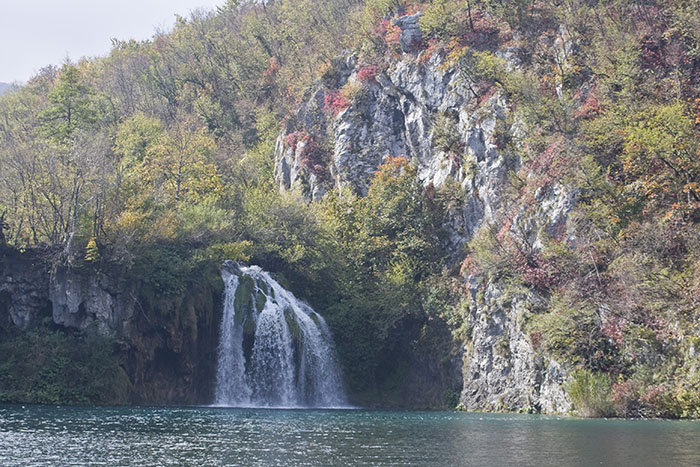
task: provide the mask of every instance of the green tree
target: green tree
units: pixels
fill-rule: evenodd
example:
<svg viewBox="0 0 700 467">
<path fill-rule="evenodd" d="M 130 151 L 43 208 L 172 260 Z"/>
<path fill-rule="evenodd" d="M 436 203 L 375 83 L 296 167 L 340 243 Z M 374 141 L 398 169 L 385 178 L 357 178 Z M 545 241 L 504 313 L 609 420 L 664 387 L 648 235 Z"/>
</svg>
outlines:
<svg viewBox="0 0 700 467">
<path fill-rule="evenodd" d="M 42 133 L 59 144 L 68 143 L 78 129 L 86 130 L 96 123 L 98 119 L 98 113 L 93 98 L 94 92 L 82 81 L 79 68 L 69 63 L 63 66 L 55 86 L 48 94 L 48 99 L 51 106 L 39 114 L 39 119 L 42 123 Z"/>
</svg>

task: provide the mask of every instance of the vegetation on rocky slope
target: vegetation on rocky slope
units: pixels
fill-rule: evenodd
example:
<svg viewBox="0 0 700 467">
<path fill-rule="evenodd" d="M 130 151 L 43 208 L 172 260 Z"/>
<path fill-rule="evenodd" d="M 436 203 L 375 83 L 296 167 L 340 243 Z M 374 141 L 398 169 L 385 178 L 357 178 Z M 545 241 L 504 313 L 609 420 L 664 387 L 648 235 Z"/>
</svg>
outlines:
<svg viewBox="0 0 700 467">
<path fill-rule="evenodd" d="M 95 337 L 87 337 L 77 332 L 66 333 L 53 329 L 39 329 L 26 332 L 3 333 L 0 344 L 0 402 L 59 404 L 123 404 L 129 402 L 130 392 L 130 382 L 127 375 L 112 357 L 111 343 L 107 339 Z"/>
<path fill-rule="evenodd" d="M 574 369 L 569 391 L 579 412 L 597 415 L 699 417 L 700 209 L 700 24 L 698 0 L 533 1 L 441 0 L 423 3 L 394 0 L 280 1 L 263 3 L 230 1 L 216 11 L 179 19 L 173 31 L 144 42 L 116 42 L 108 57 L 45 68 L 26 85 L 0 98 L 0 243 L 21 250 L 43 248 L 52 264 L 116 272 L 139 279 L 152 297 L 182 296 L 191 277 L 212 272 L 224 259 L 249 260 L 277 273 L 283 282 L 318 308 L 332 325 L 350 387 L 358 401 L 434 405 L 446 404 L 455 387 L 429 400 L 400 392 L 408 367 L 425 357 L 447 368 L 468 336 L 466 278 L 483 285 L 497 280 L 536 291 L 543 299 L 524 328 L 535 350 L 554 356 Z M 419 11 L 422 34 L 413 58 L 420 63 L 439 53 L 445 67 L 460 68 L 474 94 L 483 100 L 497 92 L 506 97 L 519 137 L 508 128 L 499 129 L 496 146 L 518 156 L 522 163 L 510 173 L 503 211 L 477 231 L 464 252 L 447 252 L 441 247 L 445 214 L 459 199 L 460 186 L 424 187 L 416 178 L 416 167 L 406 158 L 389 159 L 377 170 L 366 198 L 344 191 L 310 204 L 300 195 L 278 192 L 272 178 L 274 146 L 283 124 L 316 80 L 333 83 L 338 57 L 355 50 L 364 65 L 357 80 L 369 83 L 401 56 L 400 30 L 391 19 Z M 519 228 L 525 219 L 537 217 L 537 201 L 556 188 L 570 191 L 578 202 L 561 231 L 538 233 L 538 242 Z M 364 95 L 361 83 L 331 94 L 325 108 L 333 116 Z M 440 117 L 433 143 L 460 158 L 465 149 L 453 139 L 448 116 Z M 326 143 L 307 144 L 306 171 L 328 176 Z M 39 330 L 21 342 L 27 345 L 42 336 L 56 343 L 56 335 Z M 512 50 L 521 65 L 513 69 L 502 53 Z M 456 253 L 463 260 L 461 270 L 450 261 Z"/>
</svg>

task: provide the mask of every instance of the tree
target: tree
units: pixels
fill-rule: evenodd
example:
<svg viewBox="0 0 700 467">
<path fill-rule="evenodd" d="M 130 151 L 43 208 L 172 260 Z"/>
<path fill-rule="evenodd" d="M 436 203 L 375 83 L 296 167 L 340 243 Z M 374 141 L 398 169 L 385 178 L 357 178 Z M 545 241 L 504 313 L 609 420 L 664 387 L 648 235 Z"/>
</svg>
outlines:
<svg viewBox="0 0 700 467">
<path fill-rule="evenodd" d="M 638 183 L 629 186 L 653 203 L 662 205 L 670 215 L 674 211 L 696 214 L 700 208 L 700 148 L 695 132 L 695 116 L 689 113 L 685 104 L 680 101 L 670 104 L 651 108 L 630 128 L 621 158 L 626 174 Z"/>
<path fill-rule="evenodd" d="M 81 81 L 79 69 L 74 65 L 68 63 L 63 66 L 55 86 L 47 95 L 51 106 L 39 114 L 39 119 L 42 123 L 41 132 L 58 144 L 65 144 L 69 143 L 76 130 L 81 129 L 86 130 L 97 122 L 98 114 L 92 99 L 93 93 L 90 88 Z"/>
</svg>

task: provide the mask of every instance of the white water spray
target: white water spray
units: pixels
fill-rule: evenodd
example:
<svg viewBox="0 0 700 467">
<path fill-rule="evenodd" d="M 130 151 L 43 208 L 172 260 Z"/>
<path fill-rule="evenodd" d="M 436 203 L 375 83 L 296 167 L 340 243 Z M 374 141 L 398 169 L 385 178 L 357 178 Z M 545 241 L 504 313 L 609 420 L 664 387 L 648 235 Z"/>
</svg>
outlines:
<svg viewBox="0 0 700 467">
<path fill-rule="evenodd" d="M 228 260 L 222 269 L 222 275 L 225 285 L 225 294 L 217 370 L 216 405 L 258 407 L 344 407 L 348 405 L 338 369 L 332 338 L 325 320 L 310 307 L 298 299 L 257 266 L 244 267 Z"/>
</svg>

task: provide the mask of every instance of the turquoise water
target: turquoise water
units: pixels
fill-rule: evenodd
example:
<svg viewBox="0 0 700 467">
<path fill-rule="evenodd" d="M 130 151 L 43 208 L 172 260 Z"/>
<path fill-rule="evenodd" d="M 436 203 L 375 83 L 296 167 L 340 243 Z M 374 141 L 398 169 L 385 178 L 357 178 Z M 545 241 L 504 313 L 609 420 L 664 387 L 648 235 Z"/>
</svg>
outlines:
<svg viewBox="0 0 700 467">
<path fill-rule="evenodd" d="M 519 465 L 700 465 L 700 423 L 679 421 L 587 420 L 529 415 L 474 414 L 445 412 L 376 411 L 362 410 L 285 410 L 198 408 L 97 408 L 34 406 L 0 406 L 0 465 L 269 465 L 274 466 L 329 465 L 423 465 L 427 466 L 490 465 L 498 466 Z"/>
</svg>

